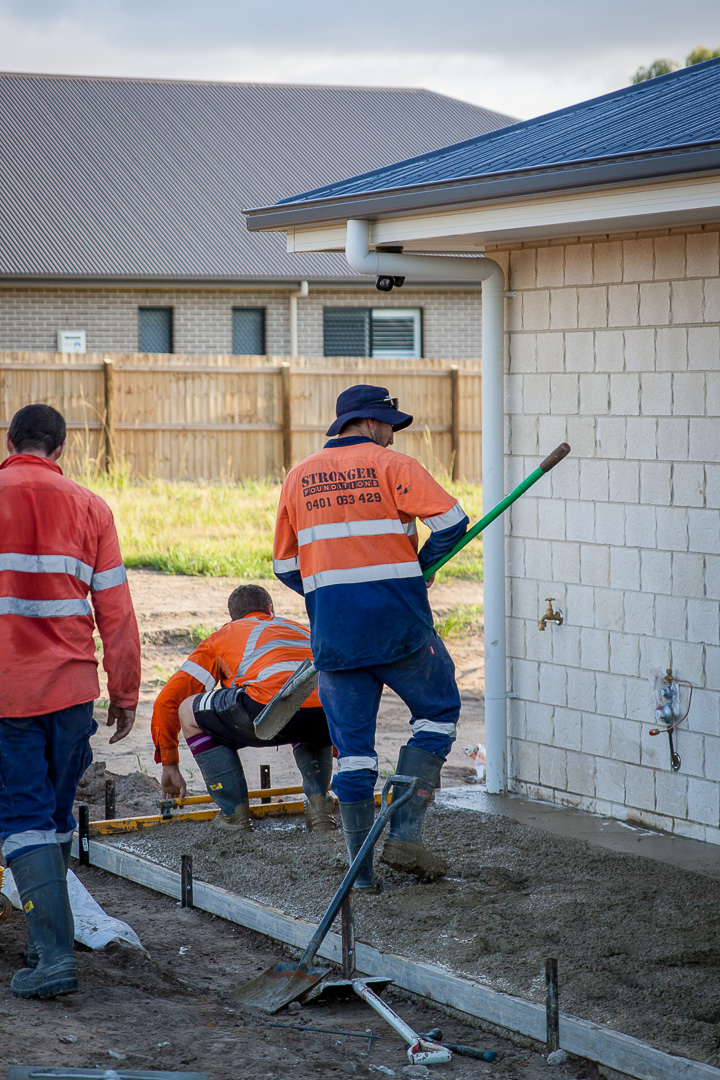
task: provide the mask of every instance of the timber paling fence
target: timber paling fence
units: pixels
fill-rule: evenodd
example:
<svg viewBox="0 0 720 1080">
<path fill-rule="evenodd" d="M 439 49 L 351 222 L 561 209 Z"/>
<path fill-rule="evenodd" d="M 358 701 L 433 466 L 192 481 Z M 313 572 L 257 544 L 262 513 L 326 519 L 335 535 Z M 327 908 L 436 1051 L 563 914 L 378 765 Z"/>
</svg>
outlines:
<svg viewBox="0 0 720 1080">
<path fill-rule="evenodd" d="M 295 463 L 323 445 L 325 431 L 334 418 L 336 397 L 344 388 L 361 381 L 385 386 L 416 419 L 411 429 L 397 437 L 396 448 L 421 459 L 432 471 L 444 470 L 454 478 L 481 481 L 481 375 L 479 365 L 456 365 L 444 360 L 381 360 L 369 358 L 244 357 L 220 355 L 98 354 L 74 355 L 34 352 L 0 352 L 0 427 L 4 434 L 15 411 L 27 403 L 42 402 L 55 406 L 66 418 L 69 439 L 62 465 L 71 474 L 111 470 L 122 462 L 133 477 L 212 482 L 277 478 Z"/>
</svg>

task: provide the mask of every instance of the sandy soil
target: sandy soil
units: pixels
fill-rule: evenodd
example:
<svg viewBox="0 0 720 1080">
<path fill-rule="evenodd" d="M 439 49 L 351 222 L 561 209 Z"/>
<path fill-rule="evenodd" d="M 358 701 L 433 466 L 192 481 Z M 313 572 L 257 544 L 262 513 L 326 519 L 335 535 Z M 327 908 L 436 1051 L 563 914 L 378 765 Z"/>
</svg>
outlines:
<svg viewBox="0 0 720 1080">
<path fill-rule="evenodd" d="M 125 774 L 139 771 L 160 778 L 160 767 L 154 763 L 154 749 L 149 735 L 153 701 L 166 680 L 188 656 L 193 647 L 188 631 L 199 624 L 214 630 L 228 620 L 226 599 L 239 581 L 227 578 L 178 577 L 151 571 L 132 570 L 128 574 L 141 636 L 143 680 L 136 724 L 130 736 L 112 747 L 108 743 L 109 731 L 104 725 L 106 714 L 101 705 L 107 690 L 102 680 L 100 705 L 95 710 L 101 726 L 93 741 L 95 759 L 103 761 L 114 774 Z M 445 770 L 446 782 L 459 783 L 473 771 L 462 748 L 484 741 L 484 659 L 481 620 L 469 635 L 446 641 L 455 662 L 463 700 L 463 710 L 457 743 Z M 391 691 L 384 693 L 378 724 L 378 751 L 381 772 L 390 773 L 394 767 L 399 749 L 409 735 L 407 710 Z M 259 765 L 270 764 L 273 784 L 299 783 L 290 747 L 244 750 L 241 755 L 251 788 L 259 786 Z M 440 618 L 457 605 L 482 605 L 482 586 L 466 582 L 433 586 L 430 595 L 433 611 Z M 306 620 L 302 598 L 276 582 L 260 582 L 271 592 L 278 614 Z M 182 739 L 180 749 L 181 766 L 191 791 L 204 794 L 202 780 Z"/>
<path fill-rule="evenodd" d="M 199 911 L 183 910 L 172 900 L 92 868 L 85 870 L 73 865 L 80 878 L 109 913 L 132 922 L 150 956 L 113 945 L 98 953 L 77 947 L 82 990 L 77 995 L 41 1002 L 15 999 L 7 989 L 12 972 L 19 966 L 25 926 L 18 913 L 0 924 L 0 1047 L 3 1069 L 10 1065 L 120 1069 L 150 1069 L 206 1072 L 212 1080 L 304 1080 L 309 1077 L 364 1078 L 378 1080 L 394 1075 L 401 1079 L 408 1064 L 401 1040 L 365 1005 L 358 1003 L 293 1007 L 272 1018 L 239 1009 L 228 996 L 232 989 L 287 955 L 267 939 Z M 500 1080 L 543 1080 L 549 1071 L 541 1054 L 522 1049 L 390 989 L 387 995 L 398 1012 L 419 1032 L 440 1024 L 447 1039 L 497 1051 L 499 1056 L 493 1065 L 458 1057 L 450 1065 L 434 1067 L 432 1075 L 457 1080 L 491 1076 Z M 586 1063 L 574 1061 L 553 1070 L 555 1077 L 597 1080 L 598 1073 Z M 320 1027 L 380 1036 L 373 1039 L 271 1028 L 270 1023 Z"/>
<path fill-rule="evenodd" d="M 356 905 L 357 939 L 389 951 L 439 964 L 526 999 L 544 1002 L 544 961 L 549 955 L 559 958 L 562 1011 L 623 1031 L 670 1052 L 720 1065 L 720 882 L 632 856 L 619 855 L 500 818 L 466 810 L 431 807 L 425 834 L 448 858 L 452 869 L 446 881 L 424 885 L 379 866 L 380 895 L 359 895 Z M 113 839 L 113 843 L 177 870 L 182 853 L 192 853 L 195 876 L 280 908 L 289 914 L 319 920 L 347 865 L 341 833 L 319 836 L 307 834 L 299 820 L 279 819 L 263 822 L 252 835 L 234 839 L 203 824 L 180 824 Z"/>
</svg>

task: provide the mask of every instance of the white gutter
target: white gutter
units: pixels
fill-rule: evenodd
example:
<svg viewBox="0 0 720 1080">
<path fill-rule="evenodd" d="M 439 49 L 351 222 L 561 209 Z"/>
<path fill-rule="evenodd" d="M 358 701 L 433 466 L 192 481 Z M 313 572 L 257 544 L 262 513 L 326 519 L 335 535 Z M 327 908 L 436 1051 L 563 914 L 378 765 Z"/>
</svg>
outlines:
<svg viewBox="0 0 720 1080">
<path fill-rule="evenodd" d="M 369 250 L 370 224 L 367 220 L 349 220 L 347 224 L 346 257 L 351 268 L 360 273 L 424 280 L 482 281 L 482 452 L 483 508 L 489 510 L 504 498 L 504 272 L 492 259 L 415 255 Z M 487 789 L 491 793 L 505 793 L 507 789 L 507 706 L 504 523 L 500 517 L 483 533 L 484 556 L 485 728 Z"/>
<path fill-rule="evenodd" d="M 308 281 L 304 280 L 297 291 L 289 293 L 290 303 L 289 319 L 290 323 L 290 355 L 295 358 L 298 354 L 298 313 L 297 302 L 298 298 L 307 298 L 309 290 Z"/>
</svg>

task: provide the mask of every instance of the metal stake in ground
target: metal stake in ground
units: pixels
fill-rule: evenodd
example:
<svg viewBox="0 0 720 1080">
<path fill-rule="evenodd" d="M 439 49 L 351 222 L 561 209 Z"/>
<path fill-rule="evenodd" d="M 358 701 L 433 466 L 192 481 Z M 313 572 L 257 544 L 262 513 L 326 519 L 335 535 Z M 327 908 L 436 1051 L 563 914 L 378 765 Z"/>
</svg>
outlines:
<svg viewBox="0 0 720 1080">
<path fill-rule="evenodd" d="M 89 849 L 89 807 L 86 805 L 80 805 L 78 815 L 78 852 L 79 864 L 82 866 L 90 866 Z"/>
<path fill-rule="evenodd" d="M 116 786 L 114 777 L 108 777 L 105 781 L 105 819 L 110 820 L 114 819 L 116 815 Z"/>
<path fill-rule="evenodd" d="M 260 767 L 260 785 L 261 789 L 271 789 L 271 774 L 270 765 L 262 764 Z M 266 804 L 272 801 L 270 797 L 263 797 L 260 802 Z"/>
<path fill-rule="evenodd" d="M 545 973 L 546 977 L 546 1003 L 547 1051 L 549 1055 L 559 1048 L 559 1004 L 558 981 L 558 959 L 549 957 L 546 961 Z"/>
<path fill-rule="evenodd" d="M 187 855 L 181 855 L 181 907 L 190 909 L 194 908 L 193 897 L 192 857 Z"/>
</svg>

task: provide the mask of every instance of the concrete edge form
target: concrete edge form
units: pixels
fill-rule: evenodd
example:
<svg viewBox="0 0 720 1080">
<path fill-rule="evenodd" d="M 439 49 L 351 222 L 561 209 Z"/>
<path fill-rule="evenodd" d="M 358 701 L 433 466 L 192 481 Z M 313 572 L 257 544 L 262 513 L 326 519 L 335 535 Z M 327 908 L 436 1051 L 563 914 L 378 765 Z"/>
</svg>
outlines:
<svg viewBox="0 0 720 1080">
<path fill-rule="evenodd" d="M 400 988 L 543 1043 L 546 1037 L 546 1018 L 543 1006 L 500 992 L 421 961 L 414 961 L 358 943 L 356 947 L 356 968 L 366 975 L 390 977 Z M 560 1046 L 571 1053 L 640 1080 L 720 1080 L 720 1068 L 665 1053 L 630 1036 L 560 1013 Z M 278 909 L 236 895 L 222 888 L 196 880 L 193 887 L 195 907 L 292 946 L 304 948 L 315 929 L 314 925 L 283 913 Z M 90 840 L 90 865 L 177 899 L 180 895 L 180 874 L 141 857 L 106 844 Z M 318 954 L 340 965 L 341 935 L 329 933 Z M 73 854 L 77 858 L 78 840 L 74 837 Z"/>
</svg>

